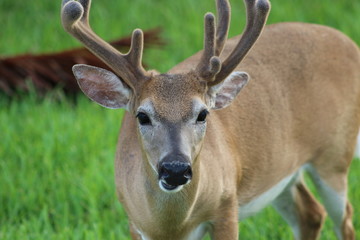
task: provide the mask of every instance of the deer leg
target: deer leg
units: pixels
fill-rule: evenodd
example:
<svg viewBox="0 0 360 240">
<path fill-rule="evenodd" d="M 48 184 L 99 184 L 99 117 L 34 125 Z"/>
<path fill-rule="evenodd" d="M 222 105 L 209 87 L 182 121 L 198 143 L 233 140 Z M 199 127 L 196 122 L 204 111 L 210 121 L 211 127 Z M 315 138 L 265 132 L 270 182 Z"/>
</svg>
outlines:
<svg viewBox="0 0 360 240">
<path fill-rule="evenodd" d="M 319 204 L 306 187 L 302 180 L 302 178 L 298 178 L 295 182 L 287 187 L 284 191 L 273 203 L 274 207 L 291 227 L 296 240 L 314 240 L 318 238 L 320 233 L 321 228 L 326 215 L 324 208 Z"/>
<path fill-rule="evenodd" d="M 323 199 L 324 205 L 328 213 L 334 224 L 334 229 L 338 239 L 341 240 L 355 240 L 355 235 L 354 228 L 352 222 L 352 218 L 353 212 L 352 207 L 350 203 L 347 199 L 347 168 L 343 170 L 339 171 L 339 168 L 334 167 L 334 171 L 329 171 L 330 165 L 324 170 L 322 166 L 309 165 L 308 171 L 313 180 L 316 187 L 322 199 Z"/>
<path fill-rule="evenodd" d="M 213 223 L 213 225 L 210 231 L 210 233 L 211 239 L 216 240 L 237 240 L 238 238 L 238 206 L 237 201 L 231 201 L 232 203 L 228 205 L 227 204 L 223 204 L 224 208 L 220 208 L 220 210 L 218 214 L 218 216 Z"/>
</svg>

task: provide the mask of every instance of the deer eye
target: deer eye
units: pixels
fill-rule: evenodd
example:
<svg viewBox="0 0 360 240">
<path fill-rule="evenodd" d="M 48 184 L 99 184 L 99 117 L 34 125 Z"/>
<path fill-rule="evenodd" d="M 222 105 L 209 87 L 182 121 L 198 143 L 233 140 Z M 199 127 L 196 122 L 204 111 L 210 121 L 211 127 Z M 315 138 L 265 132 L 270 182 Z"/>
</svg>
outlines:
<svg viewBox="0 0 360 240">
<path fill-rule="evenodd" d="M 209 112 L 205 109 L 201 111 L 198 116 L 196 121 L 200 123 L 203 122 L 207 121 L 206 120 L 206 118 Z"/>
<path fill-rule="evenodd" d="M 143 113 L 144 112 L 139 112 L 136 116 L 138 120 L 140 125 L 151 125 L 151 121 L 147 114 Z"/>
</svg>

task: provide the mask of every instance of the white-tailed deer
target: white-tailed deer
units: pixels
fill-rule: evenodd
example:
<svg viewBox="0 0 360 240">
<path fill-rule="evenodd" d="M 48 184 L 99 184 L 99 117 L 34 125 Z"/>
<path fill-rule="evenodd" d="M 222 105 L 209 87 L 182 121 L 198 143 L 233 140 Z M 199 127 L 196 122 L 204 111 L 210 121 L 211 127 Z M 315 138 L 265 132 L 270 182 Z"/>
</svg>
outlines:
<svg viewBox="0 0 360 240">
<path fill-rule="evenodd" d="M 184 61 L 165 74 L 144 70 L 141 64 L 143 44 L 142 30 L 134 30 L 132 40 L 132 46 L 127 54 L 120 53 L 98 37 L 91 29 L 88 22 L 90 0 L 63 0 L 62 21 L 64 28 L 112 68 L 115 74 L 99 68 L 85 65 L 74 65 L 73 70 L 81 88 L 89 98 L 108 108 L 124 108 L 128 111 L 124 118 L 119 139 L 115 166 L 117 191 L 121 202 L 128 214 L 132 238 L 158 240 L 201 239 L 208 231 L 212 239 L 225 240 L 238 238 L 238 221 L 257 212 L 267 205 L 272 204 L 291 226 L 296 239 L 310 240 L 318 237 L 325 215 L 325 210 L 308 191 L 302 179 L 303 169 L 309 172 L 322 198 L 328 214 L 333 221 L 338 239 L 355 239 L 352 222 L 352 208 L 347 199 L 347 173 L 353 154 L 356 138 L 360 123 L 360 50 L 349 38 L 335 30 L 324 26 L 300 23 L 282 23 L 264 27 L 270 7 L 268 0 L 246 0 L 247 22 L 245 30 L 242 35 L 226 41 L 230 15 L 229 0 L 217 0 L 218 21 L 216 27 L 214 15 L 210 13 L 205 16 L 205 33 L 204 50 Z"/>
</svg>

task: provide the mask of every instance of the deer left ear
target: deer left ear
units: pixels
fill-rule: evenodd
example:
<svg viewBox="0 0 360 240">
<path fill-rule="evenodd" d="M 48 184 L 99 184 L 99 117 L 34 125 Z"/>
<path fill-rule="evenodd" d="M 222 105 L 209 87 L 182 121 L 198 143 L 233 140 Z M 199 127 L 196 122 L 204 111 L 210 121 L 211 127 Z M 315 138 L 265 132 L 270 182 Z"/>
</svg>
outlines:
<svg viewBox="0 0 360 240">
<path fill-rule="evenodd" d="M 209 93 L 211 100 L 211 105 L 212 109 L 221 109 L 226 107 L 230 105 L 230 104 L 236 97 L 239 93 L 242 88 L 247 84 L 250 78 L 248 74 L 244 72 L 233 72 L 221 83 L 217 85 L 216 85 L 209 89 Z"/>
<path fill-rule="evenodd" d="M 122 80 L 113 73 L 107 70 L 100 68 L 83 64 L 78 64 L 73 66 L 73 72 L 76 78 L 81 89 L 90 99 L 107 108 L 115 109 L 120 108 L 124 108 L 129 111 L 129 102 L 132 94 L 132 90 L 126 85 L 122 81 Z"/>
</svg>

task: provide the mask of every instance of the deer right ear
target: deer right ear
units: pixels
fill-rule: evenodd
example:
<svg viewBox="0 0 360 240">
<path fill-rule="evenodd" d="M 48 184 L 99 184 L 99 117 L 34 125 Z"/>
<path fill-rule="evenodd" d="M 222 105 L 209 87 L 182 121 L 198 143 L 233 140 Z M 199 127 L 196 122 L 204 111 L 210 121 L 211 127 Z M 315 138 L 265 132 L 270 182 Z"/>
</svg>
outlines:
<svg viewBox="0 0 360 240">
<path fill-rule="evenodd" d="M 242 88 L 247 84 L 250 78 L 248 74 L 244 72 L 234 72 L 228 76 L 223 82 L 210 88 L 209 92 L 210 98 L 211 99 L 210 104 L 213 109 L 221 109 L 227 107 L 236 97 L 239 93 Z"/>
<path fill-rule="evenodd" d="M 113 109 L 122 108 L 129 110 L 129 102 L 132 94 L 132 90 L 122 82 L 120 78 L 113 73 L 109 71 L 104 69 L 83 64 L 74 65 L 72 69 L 75 76 L 82 91 L 92 100 L 96 102 L 102 106 Z"/>
</svg>

